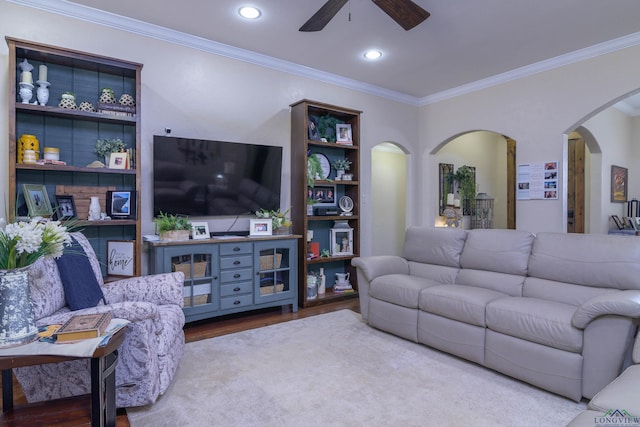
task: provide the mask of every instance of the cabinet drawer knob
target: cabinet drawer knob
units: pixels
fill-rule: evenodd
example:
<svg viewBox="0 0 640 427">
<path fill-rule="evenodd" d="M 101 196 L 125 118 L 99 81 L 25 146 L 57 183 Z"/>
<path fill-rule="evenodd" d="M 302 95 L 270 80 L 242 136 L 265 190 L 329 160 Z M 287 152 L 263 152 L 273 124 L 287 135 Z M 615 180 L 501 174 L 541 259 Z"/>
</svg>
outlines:
<svg viewBox="0 0 640 427">
<path fill-rule="evenodd" d="M 241 289 L 240 287 L 236 287 L 232 290 L 235 292 L 239 292 Z"/>
<path fill-rule="evenodd" d="M 237 272 L 234 276 L 234 278 L 238 278 L 242 276 L 238 273 Z"/>
<path fill-rule="evenodd" d="M 237 252 L 240 251 L 240 247 L 235 247 L 234 246 L 233 251 Z"/>
<path fill-rule="evenodd" d="M 237 300 L 232 304 L 237 305 L 241 303 L 241 301 Z"/>
<path fill-rule="evenodd" d="M 239 260 L 235 260 L 233 264 L 235 265 L 239 265 L 241 262 Z"/>
</svg>

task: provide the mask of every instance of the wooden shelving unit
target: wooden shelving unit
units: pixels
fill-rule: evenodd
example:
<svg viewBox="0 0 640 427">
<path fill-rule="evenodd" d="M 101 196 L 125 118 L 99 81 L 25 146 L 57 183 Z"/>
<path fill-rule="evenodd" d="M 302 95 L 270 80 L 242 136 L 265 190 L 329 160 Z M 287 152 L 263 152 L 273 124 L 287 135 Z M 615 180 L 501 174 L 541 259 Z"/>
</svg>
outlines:
<svg viewBox="0 0 640 427">
<path fill-rule="evenodd" d="M 9 80 L 10 84 L 9 107 L 9 192 L 8 197 L 10 221 L 15 214 L 24 215 L 22 184 L 44 185 L 51 202 L 55 204 L 56 186 L 75 187 L 94 187 L 104 190 L 94 196 L 104 196 L 109 187 L 125 191 L 137 190 L 137 219 L 123 219 L 107 221 L 87 221 L 87 212 L 78 211 L 78 224 L 91 243 L 102 265 L 106 267 L 107 255 L 107 240 L 135 240 L 135 275 L 141 275 L 141 249 L 142 245 L 140 201 L 141 187 L 140 160 L 141 64 L 125 61 L 43 44 L 6 37 L 9 50 Z M 106 87 L 112 88 L 118 97 L 124 93 L 132 95 L 136 102 L 135 114 L 130 116 L 119 116 L 75 109 L 67 109 L 57 106 L 63 92 L 75 92 L 77 105 L 84 101 L 91 102 L 96 108 L 101 89 Z M 98 138 L 121 138 L 128 148 L 134 149 L 135 156 L 132 160 L 135 168 L 129 170 L 87 167 L 92 161 L 101 160 L 93 151 Z M 35 135 L 39 141 L 40 158 L 45 147 L 55 147 L 60 149 L 60 160 L 65 161 L 67 165 L 53 165 L 21 164 L 17 162 L 18 138 L 23 134 Z M 20 75 L 19 63 L 25 59 L 32 65 L 34 88 L 31 103 L 23 103 L 18 94 Z M 45 106 L 35 104 L 39 65 L 46 65 L 48 70 L 49 100 Z M 75 198 L 83 198 L 88 195 L 79 193 Z M 101 206 L 104 212 L 107 206 Z"/>
<path fill-rule="evenodd" d="M 357 279 L 355 270 L 351 265 L 351 259 L 359 255 L 360 247 L 360 224 L 359 220 L 360 198 L 359 178 L 360 174 L 359 154 L 360 138 L 360 111 L 304 99 L 291 105 L 291 160 L 292 204 L 291 215 L 294 233 L 302 235 L 298 252 L 298 294 L 300 306 L 307 307 L 357 296 Z M 314 181 L 314 188 L 335 186 L 334 203 L 335 209 L 339 212 L 338 202 L 342 196 L 348 196 L 354 201 L 354 208 L 351 216 L 331 215 L 318 215 L 316 210 L 312 216 L 307 214 L 307 195 L 309 189 L 307 185 L 307 153 L 321 154 L 331 162 L 336 159 L 345 158 L 351 161 L 351 166 L 348 172 L 354 176 L 348 181 L 335 181 L 336 172 L 332 166 L 328 179 Z M 321 250 L 328 249 L 336 243 L 330 241 L 330 231 L 336 221 L 346 221 L 353 232 L 352 254 L 309 259 L 306 239 L 307 231 L 313 231 L 313 242 L 318 242 Z M 309 139 L 309 123 L 310 117 L 330 117 L 337 123 L 350 125 L 352 144 L 346 145 Z M 326 293 L 309 301 L 306 296 L 306 278 L 308 274 L 318 273 L 320 268 L 324 268 L 326 279 Z M 349 273 L 354 292 L 348 293 L 333 292 L 336 273 Z"/>
</svg>

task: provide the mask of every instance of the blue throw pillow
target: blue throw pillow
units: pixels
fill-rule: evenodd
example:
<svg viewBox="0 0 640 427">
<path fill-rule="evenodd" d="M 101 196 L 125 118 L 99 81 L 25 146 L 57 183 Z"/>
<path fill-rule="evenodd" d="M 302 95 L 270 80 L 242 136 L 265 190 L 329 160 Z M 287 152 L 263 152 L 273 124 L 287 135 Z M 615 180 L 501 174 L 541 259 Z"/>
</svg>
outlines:
<svg viewBox="0 0 640 427">
<path fill-rule="evenodd" d="M 71 246 L 65 248 L 63 255 L 56 260 L 57 265 L 64 289 L 66 300 L 71 310 L 77 310 L 85 308 L 94 307 L 102 300 L 106 304 L 103 292 L 97 280 L 88 258 L 81 245 L 72 236 L 72 242 Z"/>
</svg>

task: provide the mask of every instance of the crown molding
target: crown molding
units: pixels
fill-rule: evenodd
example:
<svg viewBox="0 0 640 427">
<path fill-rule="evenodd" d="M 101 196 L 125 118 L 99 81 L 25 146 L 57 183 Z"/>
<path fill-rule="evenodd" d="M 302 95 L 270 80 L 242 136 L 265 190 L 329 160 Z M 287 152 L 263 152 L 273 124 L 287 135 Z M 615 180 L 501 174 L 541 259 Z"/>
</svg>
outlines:
<svg viewBox="0 0 640 427">
<path fill-rule="evenodd" d="M 362 92 L 394 101 L 416 106 L 424 106 L 460 96 L 553 69 L 640 44 L 640 32 L 608 41 L 603 43 L 535 63 L 421 98 L 308 67 L 228 45 L 141 21 L 62 0 L 4 0 L 8 2 L 97 24 L 151 38 L 195 49 L 287 73 Z"/>
</svg>

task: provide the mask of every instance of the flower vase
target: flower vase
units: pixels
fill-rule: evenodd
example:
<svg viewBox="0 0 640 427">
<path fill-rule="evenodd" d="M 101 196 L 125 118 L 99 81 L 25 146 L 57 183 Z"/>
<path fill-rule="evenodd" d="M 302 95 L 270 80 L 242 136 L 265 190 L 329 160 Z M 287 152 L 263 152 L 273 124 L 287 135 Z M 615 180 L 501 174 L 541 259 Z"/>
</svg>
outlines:
<svg viewBox="0 0 640 427">
<path fill-rule="evenodd" d="M 93 221 L 102 219 L 101 218 L 101 209 L 99 199 L 100 198 L 96 196 L 92 196 L 91 198 L 90 196 L 90 203 L 88 215 L 88 220 Z"/>
<path fill-rule="evenodd" d="M 12 347 L 28 343 L 34 341 L 37 337 L 38 329 L 35 323 L 35 318 L 30 297 L 28 274 L 29 267 L 6 270 L 0 270 L 0 348 Z"/>
<path fill-rule="evenodd" d="M 36 90 L 37 99 L 39 103 L 41 106 L 45 106 L 47 103 L 49 99 L 49 91 L 48 87 L 50 84 L 49 82 L 45 81 L 38 80 L 37 83 L 39 86 Z"/>
</svg>

